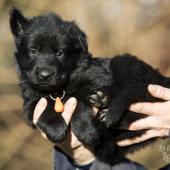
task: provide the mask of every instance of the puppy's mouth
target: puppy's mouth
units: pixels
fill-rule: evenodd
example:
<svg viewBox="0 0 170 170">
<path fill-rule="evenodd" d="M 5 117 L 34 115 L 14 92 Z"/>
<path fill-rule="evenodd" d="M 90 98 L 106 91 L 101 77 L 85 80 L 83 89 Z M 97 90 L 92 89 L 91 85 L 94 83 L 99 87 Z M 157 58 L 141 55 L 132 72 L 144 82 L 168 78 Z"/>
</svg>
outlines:
<svg viewBox="0 0 170 170">
<path fill-rule="evenodd" d="M 68 78 L 64 78 L 60 77 L 59 78 L 55 78 L 44 81 L 39 80 L 35 79 L 32 78 L 31 81 L 32 86 L 36 89 L 42 91 L 51 93 L 64 90 L 66 87 L 68 83 Z"/>
<path fill-rule="evenodd" d="M 42 83 L 34 84 L 34 86 L 36 86 L 39 90 L 48 91 L 55 91 L 59 90 L 64 89 L 67 83 L 65 82 L 60 82 L 52 83 L 44 82 L 40 82 Z"/>
</svg>

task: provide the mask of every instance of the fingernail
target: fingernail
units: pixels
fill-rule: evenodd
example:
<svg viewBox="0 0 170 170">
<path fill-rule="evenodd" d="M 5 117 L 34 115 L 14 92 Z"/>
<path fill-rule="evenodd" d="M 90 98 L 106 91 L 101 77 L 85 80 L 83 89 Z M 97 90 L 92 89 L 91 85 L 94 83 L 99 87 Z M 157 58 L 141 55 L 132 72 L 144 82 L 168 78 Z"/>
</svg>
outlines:
<svg viewBox="0 0 170 170">
<path fill-rule="evenodd" d="M 116 143 L 119 145 L 121 145 L 125 142 L 120 141 Z"/>
<path fill-rule="evenodd" d="M 38 104 L 41 104 L 42 106 L 46 105 L 47 101 L 43 96 L 39 101 Z"/>
<path fill-rule="evenodd" d="M 136 122 L 132 123 L 131 123 L 128 128 L 128 130 L 134 131 L 139 129 L 139 128 L 136 124 Z"/>
<path fill-rule="evenodd" d="M 72 97 L 68 100 L 67 104 L 68 103 L 69 105 L 76 106 L 77 105 L 77 101 L 76 98 Z"/>
<path fill-rule="evenodd" d="M 126 145 L 127 140 L 126 142 L 126 140 L 122 141 L 117 142 L 117 145 L 122 146 Z"/>
<path fill-rule="evenodd" d="M 153 92 L 156 92 L 157 90 L 157 85 L 150 84 L 148 87 L 149 90 Z"/>
</svg>

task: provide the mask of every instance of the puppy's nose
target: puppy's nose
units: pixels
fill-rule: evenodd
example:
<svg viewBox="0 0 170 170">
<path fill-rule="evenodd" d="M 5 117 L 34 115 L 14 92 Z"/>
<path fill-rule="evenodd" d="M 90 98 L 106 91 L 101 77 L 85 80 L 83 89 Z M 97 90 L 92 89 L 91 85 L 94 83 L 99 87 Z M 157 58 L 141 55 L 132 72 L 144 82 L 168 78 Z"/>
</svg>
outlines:
<svg viewBox="0 0 170 170">
<path fill-rule="evenodd" d="M 51 77 L 54 73 L 54 71 L 46 69 L 44 69 L 39 72 L 39 77 L 42 79 L 47 79 Z"/>
</svg>

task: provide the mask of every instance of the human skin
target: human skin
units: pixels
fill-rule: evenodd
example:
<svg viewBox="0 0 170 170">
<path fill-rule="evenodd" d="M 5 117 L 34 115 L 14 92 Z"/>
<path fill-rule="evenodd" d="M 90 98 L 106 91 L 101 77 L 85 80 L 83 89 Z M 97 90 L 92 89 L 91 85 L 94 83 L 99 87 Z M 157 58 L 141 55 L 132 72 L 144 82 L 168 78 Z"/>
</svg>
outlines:
<svg viewBox="0 0 170 170">
<path fill-rule="evenodd" d="M 68 136 L 66 140 L 62 143 L 56 145 L 62 150 L 69 156 L 77 163 L 80 165 L 84 165 L 92 162 L 95 158 L 93 154 L 90 150 L 90 148 L 86 148 L 77 138 L 71 130 L 69 130 Z M 77 100 L 74 98 L 72 97 L 65 103 L 64 107 L 64 111 L 61 113 L 67 125 L 69 125 L 69 123 L 71 119 L 72 114 L 73 114 L 77 104 Z M 39 118 L 45 109 L 47 105 L 48 104 L 46 99 L 42 97 L 36 106 L 36 107 L 34 111 L 33 120 L 33 124 L 34 122 L 35 126 Z M 47 136 L 39 129 L 41 133 L 42 136 L 46 139 L 47 139 Z M 94 116 L 96 112 L 97 114 L 97 110 L 94 110 Z"/>
<path fill-rule="evenodd" d="M 120 146 L 126 146 L 141 142 L 151 138 L 158 137 L 164 137 L 169 136 L 170 132 L 170 89 L 157 85 L 149 85 L 148 88 L 149 93 L 154 97 L 165 100 L 162 102 L 158 102 L 154 103 L 144 102 L 132 104 L 129 109 L 131 111 L 147 115 L 147 117 L 134 122 L 130 125 L 128 129 L 131 130 L 137 130 L 148 129 L 145 134 L 144 134 L 140 137 L 138 137 L 131 139 L 119 141 L 117 144 Z"/>
</svg>

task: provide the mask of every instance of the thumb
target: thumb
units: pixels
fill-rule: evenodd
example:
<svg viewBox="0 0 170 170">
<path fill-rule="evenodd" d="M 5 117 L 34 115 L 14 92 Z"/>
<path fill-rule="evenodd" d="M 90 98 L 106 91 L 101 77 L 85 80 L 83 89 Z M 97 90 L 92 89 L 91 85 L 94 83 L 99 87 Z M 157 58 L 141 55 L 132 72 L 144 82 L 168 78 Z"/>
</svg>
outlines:
<svg viewBox="0 0 170 170">
<path fill-rule="evenodd" d="M 67 101 L 64 106 L 64 112 L 63 110 L 62 115 L 66 123 L 66 124 L 70 124 L 69 123 L 71 119 L 71 117 L 76 107 L 77 103 L 77 102 L 76 98 L 72 97 L 68 100 Z"/>
<path fill-rule="evenodd" d="M 33 122 L 35 126 L 36 124 L 37 123 L 39 118 L 44 111 L 47 106 L 47 100 L 45 98 L 41 98 L 37 104 L 34 111 L 33 118 Z"/>
</svg>

